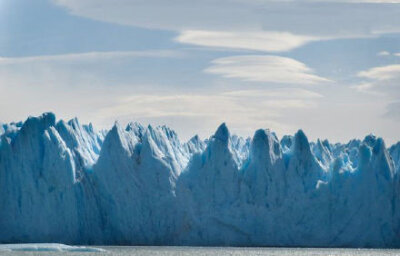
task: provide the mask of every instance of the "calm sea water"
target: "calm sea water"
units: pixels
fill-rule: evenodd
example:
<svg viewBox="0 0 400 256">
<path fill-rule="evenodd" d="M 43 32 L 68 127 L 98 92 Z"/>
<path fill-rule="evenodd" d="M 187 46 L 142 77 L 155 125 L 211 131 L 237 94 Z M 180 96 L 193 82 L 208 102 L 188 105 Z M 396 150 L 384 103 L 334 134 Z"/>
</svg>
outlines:
<svg viewBox="0 0 400 256">
<path fill-rule="evenodd" d="M 0 252 L 0 256 L 34 256 L 38 255 L 43 256 L 60 256 L 62 255 L 75 256 L 148 256 L 152 255 L 159 256 L 184 256 L 188 255 L 201 256 L 229 256 L 255 255 L 278 256 L 286 256 L 290 255 L 301 256 L 327 256 L 325 255 L 334 256 L 359 256 L 400 255 L 400 250 L 390 250 L 360 249 L 308 249 L 286 248 L 215 248 L 193 247 L 98 247 L 105 249 L 107 252 L 22 252 L 18 251 L 8 252 Z"/>
</svg>

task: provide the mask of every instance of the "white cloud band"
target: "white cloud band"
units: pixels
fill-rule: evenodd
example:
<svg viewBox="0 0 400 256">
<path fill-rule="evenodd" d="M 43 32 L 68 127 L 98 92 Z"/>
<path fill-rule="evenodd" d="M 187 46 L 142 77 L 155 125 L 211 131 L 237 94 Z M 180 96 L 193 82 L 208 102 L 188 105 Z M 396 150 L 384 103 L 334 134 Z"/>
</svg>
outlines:
<svg viewBox="0 0 400 256">
<path fill-rule="evenodd" d="M 212 61 L 212 65 L 205 70 L 206 73 L 217 74 L 227 78 L 238 78 L 246 81 L 263 82 L 294 84 L 314 84 L 328 82 L 331 80 L 313 74 L 313 70 L 303 63 L 293 59 L 284 57 L 267 55 L 245 55 L 241 56 L 236 56 L 221 58 Z"/>
<path fill-rule="evenodd" d="M 318 40 L 320 39 L 316 37 L 296 35 L 286 32 L 256 31 L 252 32 L 234 31 L 230 32 L 222 31 L 189 30 L 187 31 L 183 31 L 179 36 L 175 38 L 177 42 L 196 45 L 200 46 L 228 48 L 272 52 L 277 52 L 288 51 L 301 46 L 309 42 Z"/>
</svg>

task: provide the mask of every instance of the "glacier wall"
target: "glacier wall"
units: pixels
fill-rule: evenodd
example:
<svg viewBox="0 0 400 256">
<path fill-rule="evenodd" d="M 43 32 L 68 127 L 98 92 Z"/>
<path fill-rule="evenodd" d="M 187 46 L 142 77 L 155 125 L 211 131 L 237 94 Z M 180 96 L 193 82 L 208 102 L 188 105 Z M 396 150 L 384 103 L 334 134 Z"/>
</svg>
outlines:
<svg viewBox="0 0 400 256">
<path fill-rule="evenodd" d="M 225 124 L 221 125 L 213 136 L 203 142 L 197 135 L 183 144 L 175 132 L 167 127 L 144 127 L 135 122 L 123 128 L 117 123 L 108 131 L 96 131 L 92 125 L 82 125 L 76 118 L 67 122 L 57 121 L 54 114 L 46 113 L 39 117 L 31 117 L 22 123 L 0 124 L 0 243 L 54 242 L 72 244 L 156 245 L 300 246 L 357 247 L 400 247 L 400 142 L 387 149 L 383 140 L 369 134 L 363 141 L 353 140 L 346 144 L 331 144 L 327 140 L 310 143 L 301 129 L 293 136 L 285 136 L 280 140 L 270 130 L 257 130 L 252 139 L 246 139 L 230 134 Z"/>
</svg>

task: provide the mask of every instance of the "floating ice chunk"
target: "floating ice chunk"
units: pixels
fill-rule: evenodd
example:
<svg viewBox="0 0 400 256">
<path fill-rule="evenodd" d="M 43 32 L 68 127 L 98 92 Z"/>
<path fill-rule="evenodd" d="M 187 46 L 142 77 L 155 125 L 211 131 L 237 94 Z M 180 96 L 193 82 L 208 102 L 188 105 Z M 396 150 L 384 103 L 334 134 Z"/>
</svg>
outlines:
<svg viewBox="0 0 400 256">
<path fill-rule="evenodd" d="M 99 248 L 80 246 L 71 246 L 63 244 L 53 243 L 29 243 L 27 244 L 0 244 L 0 251 L 46 251 L 67 252 L 103 252 L 106 250 Z"/>
</svg>

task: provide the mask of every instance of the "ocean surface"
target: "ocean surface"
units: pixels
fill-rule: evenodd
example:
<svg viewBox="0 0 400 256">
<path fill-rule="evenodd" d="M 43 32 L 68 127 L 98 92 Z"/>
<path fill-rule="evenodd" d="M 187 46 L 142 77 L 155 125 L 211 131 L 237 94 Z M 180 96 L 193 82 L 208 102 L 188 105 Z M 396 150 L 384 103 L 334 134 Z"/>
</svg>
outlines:
<svg viewBox="0 0 400 256">
<path fill-rule="evenodd" d="M 347 256 L 360 255 L 365 256 L 396 255 L 400 255 L 400 250 L 396 249 L 315 249 L 311 248 L 307 249 L 303 248 L 242 248 L 220 247 L 147 247 L 134 247 L 128 246 L 126 247 L 95 247 L 104 249 L 106 251 L 98 252 L 64 252 L 30 251 L 0 251 L 0 256 L 34 256 L 38 255 L 43 256 L 59 256 L 63 255 L 78 256 L 140 256 L 156 255 L 157 256 L 184 256 L 188 255 L 201 256 L 226 256 L 258 255 L 275 256 L 284 256 L 288 255 L 305 256 L 327 256 Z"/>
</svg>

